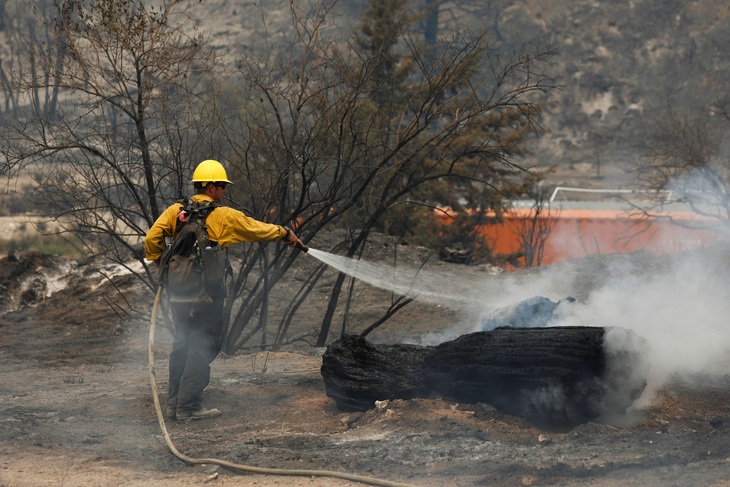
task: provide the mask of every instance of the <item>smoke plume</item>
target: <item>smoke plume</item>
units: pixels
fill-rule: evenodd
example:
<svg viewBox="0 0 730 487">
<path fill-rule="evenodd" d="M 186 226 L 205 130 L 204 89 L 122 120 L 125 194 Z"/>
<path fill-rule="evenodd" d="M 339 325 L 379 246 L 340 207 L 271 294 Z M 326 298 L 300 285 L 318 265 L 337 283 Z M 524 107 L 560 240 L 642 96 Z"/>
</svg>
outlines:
<svg viewBox="0 0 730 487">
<path fill-rule="evenodd" d="M 454 272 L 383 268 L 378 264 L 354 261 L 324 253 L 318 256 L 340 270 L 371 284 L 411 296 L 419 300 L 468 311 L 469 320 L 446 330 L 436 330 L 406 342 L 430 346 L 482 329 L 483 318 L 498 310 L 541 295 L 559 304 L 544 326 L 582 326 L 617 327 L 631 330 L 647 341 L 650 367 L 649 392 L 672 380 L 695 379 L 698 374 L 705 380 L 726 375 L 730 361 L 730 282 L 730 248 L 719 246 L 698 251 L 659 255 L 643 252 L 590 257 L 566 262 L 530 272 L 509 273 L 465 277 Z M 623 347 L 634 347 L 634 343 L 621 343 L 625 333 L 607 333 L 606 349 L 618 354 Z M 574 297 L 576 301 L 564 306 L 568 297 Z"/>
</svg>

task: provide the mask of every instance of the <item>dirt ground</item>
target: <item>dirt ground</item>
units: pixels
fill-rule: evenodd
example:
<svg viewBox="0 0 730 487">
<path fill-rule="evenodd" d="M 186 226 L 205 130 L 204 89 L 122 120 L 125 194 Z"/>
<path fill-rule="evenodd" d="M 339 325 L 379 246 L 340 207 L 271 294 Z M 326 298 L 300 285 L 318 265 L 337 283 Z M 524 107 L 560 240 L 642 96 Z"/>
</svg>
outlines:
<svg viewBox="0 0 730 487">
<path fill-rule="evenodd" d="M 328 398 L 319 371 L 323 350 L 299 343 L 279 352 L 246 352 L 220 357 L 213 364 L 212 381 L 206 392 L 206 405 L 225 411 L 221 418 L 190 423 L 166 422 L 171 441 L 182 454 L 198 459 L 214 459 L 263 468 L 328 470 L 418 486 L 512 486 L 517 485 L 606 486 L 730 486 L 730 373 L 711 379 L 700 375 L 663 386 L 627 427 L 592 421 L 566 431 L 539 429 L 526 419 L 506 415 L 485 404 L 458 404 L 443 397 L 391 401 L 365 413 L 340 412 Z M 191 465 L 173 455 L 166 444 L 155 414 L 148 365 L 150 294 L 127 274 L 106 269 L 114 284 L 84 263 L 37 255 L 0 260 L 0 487 L 33 486 L 192 486 L 196 485 L 341 486 L 362 484 L 333 477 L 264 475 L 237 471 L 209 463 Z M 389 322 L 375 338 L 389 342 L 442 327 L 459 317 L 453 310 L 415 302 Z M 157 397 L 164 401 L 170 332 L 159 327 L 154 340 Z M 570 268 L 595 277 L 611 260 L 590 259 Z M 366 312 L 385 298 L 374 289 L 363 292 L 358 306 Z M 424 249 L 405 249 L 403 255 L 417 261 Z M 453 267 L 464 274 L 485 272 L 485 268 Z M 300 324 L 303 331 L 317 323 L 303 316 Z"/>
</svg>

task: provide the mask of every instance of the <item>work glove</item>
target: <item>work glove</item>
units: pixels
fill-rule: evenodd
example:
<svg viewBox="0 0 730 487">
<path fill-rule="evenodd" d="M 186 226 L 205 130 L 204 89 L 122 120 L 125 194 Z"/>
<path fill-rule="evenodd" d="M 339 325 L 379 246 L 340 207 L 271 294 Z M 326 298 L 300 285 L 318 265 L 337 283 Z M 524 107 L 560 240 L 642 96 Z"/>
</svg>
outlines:
<svg viewBox="0 0 730 487">
<path fill-rule="evenodd" d="M 308 250 L 298 237 L 296 236 L 292 230 L 287 227 L 283 227 L 286 232 L 282 239 L 286 245 L 296 247 L 306 252 Z"/>
</svg>

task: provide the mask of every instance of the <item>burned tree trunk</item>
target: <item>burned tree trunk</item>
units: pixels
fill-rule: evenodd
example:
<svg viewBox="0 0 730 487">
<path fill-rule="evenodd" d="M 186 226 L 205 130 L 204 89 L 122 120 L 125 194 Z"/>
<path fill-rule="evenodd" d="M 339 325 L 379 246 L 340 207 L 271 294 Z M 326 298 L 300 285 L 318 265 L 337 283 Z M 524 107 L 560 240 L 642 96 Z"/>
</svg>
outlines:
<svg viewBox="0 0 730 487">
<path fill-rule="evenodd" d="M 602 392 L 601 378 L 607 364 L 602 350 L 603 328 L 569 327 L 564 328 L 499 328 L 490 332 L 470 334 L 438 346 L 429 357 L 425 373 L 432 389 L 442 395 L 466 403 L 485 402 L 502 411 L 542 421 L 560 423 L 573 420 L 580 421 L 600 415 L 598 405 Z"/>
<path fill-rule="evenodd" d="M 396 398 L 407 399 L 428 396 L 427 383 L 422 374 L 424 360 L 431 349 L 413 345 L 373 345 L 360 336 L 347 335 L 330 345 L 324 355 L 321 371 L 327 388 L 327 395 L 334 399 L 339 409 L 346 410 L 363 411 L 373 407 L 376 400 Z"/>
<path fill-rule="evenodd" d="M 503 328 L 466 335 L 434 347 L 423 347 L 407 345 L 374 345 L 359 337 L 346 336 L 329 346 L 323 357 L 322 373 L 328 394 L 342 410 L 366 410 L 373 407 L 375 400 L 422 397 L 436 393 L 462 403 L 487 403 L 504 412 L 527 418 L 536 422 L 565 425 L 582 423 L 608 413 L 621 413 L 634 401 L 646 385 L 647 367 L 642 354 L 644 347 L 643 339 L 625 329 L 620 333 L 623 343 L 631 343 L 631 347 L 606 346 L 606 329 L 598 327 Z"/>
</svg>

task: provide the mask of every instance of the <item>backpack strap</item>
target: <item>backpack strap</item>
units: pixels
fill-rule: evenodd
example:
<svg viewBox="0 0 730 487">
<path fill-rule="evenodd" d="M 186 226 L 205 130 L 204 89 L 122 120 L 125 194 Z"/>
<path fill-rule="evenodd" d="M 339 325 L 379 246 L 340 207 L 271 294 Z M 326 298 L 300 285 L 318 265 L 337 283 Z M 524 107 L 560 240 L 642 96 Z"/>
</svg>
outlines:
<svg viewBox="0 0 730 487">
<path fill-rule="evenodd" d="M 201 203 L 185 198 L 178 202 L 184 206 L 181 209 L 175 224 L 175 230 L 177 234 L 189 219 L 189 218 L 193 216 L 197 217 L 201 221 L 207 237 L 207 229 L 206 220 L 210 213 L 216 208 L 220 206 L 218 202 L 213 201 L 209 202 Z"/>
</svg>

